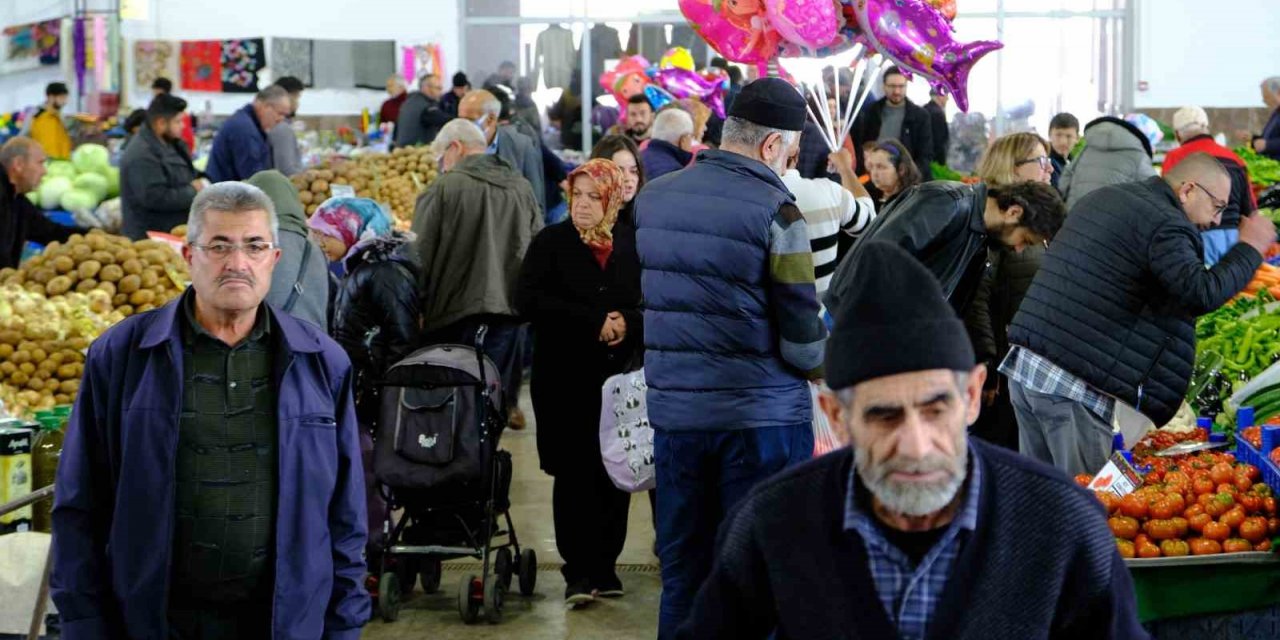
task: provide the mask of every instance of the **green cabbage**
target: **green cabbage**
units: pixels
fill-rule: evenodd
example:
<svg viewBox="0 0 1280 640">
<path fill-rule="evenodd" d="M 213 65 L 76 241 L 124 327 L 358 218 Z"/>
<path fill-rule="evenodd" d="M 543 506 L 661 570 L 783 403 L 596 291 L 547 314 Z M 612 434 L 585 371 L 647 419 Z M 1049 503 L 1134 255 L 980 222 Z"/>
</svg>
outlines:
<svg viewBox="0 0 1280 640">
<path fill-rule="evenodd" d="M 107 181 L 107 197 L 112 198 L 120 195 L 120 172 L 118 168 L 113 166 L 108 166 L 103 174 Z"/>
<path fill-rule="evenodd" d="M 60 202 L 63 209 L 74 212 L 89 211 L 97 207 L 100 201 L 96 194 L 87 190 L 72 188 L 63 194 Z"/>
<path fill-rule="evenodd" d="M 109 189 L 108 179 L 97 173 L 85 173 L 76 177 L 72 183 L 74 189 L 86 191 L 95 195 L 99 202 L 107 197 Z"/>
<path fill-rule="evenodd" d="M 106 147 L 99 144 L 87 143 L 76 148 L 71 155 L 71 162 L 79 173 L 99 172 L 111 164 L 109 160 L 110 156 Z"/>
<path fill-rule="evenodd" d="M 42 182 L 39 188 L 39 201 L 45 209 L 56 209 L 60 205 L 63 195 L 72 189 L 72 180 L 66 177 L 58 176 L 57 177 L 47 178 Z"/>
<path fill-rule="evenodd" d="M 46 168 L 46 178 L 58 177 L 73 178 L 77 175 L 76 167 L 70 162 L 63 160 L 52 160 L 47 163 Z"/>
</svg>

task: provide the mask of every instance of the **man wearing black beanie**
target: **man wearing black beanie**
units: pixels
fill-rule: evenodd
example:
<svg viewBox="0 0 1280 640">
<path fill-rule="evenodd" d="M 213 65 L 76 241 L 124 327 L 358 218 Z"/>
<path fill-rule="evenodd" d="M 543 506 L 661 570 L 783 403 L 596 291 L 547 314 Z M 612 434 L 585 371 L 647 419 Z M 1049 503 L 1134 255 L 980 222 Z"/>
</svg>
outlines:
<svg viewBox="0 0 1280 640">
<path fill-rule="evenodd" d="M 186 101 L 171 94 L 161 94 L 154 97 L 147 110 L 146 120 L 125 150 L 120 162 L 122 233 L 132 239 L 144 239 L 148 231 L 168 232 L 175 227 L 186 223 L 191 205 L 196 195 L 208 182 L 199 178 L 182 137 L 185 125 Z"/>
<path fill-rule="evenodd" d="M 452 78 L 452 86 L 450 91 L 444 94 L 440 101 L 441 108 L 452 118 L 458 117 L 459 106 L 462 99 L 471 89 L 471 84 L 466 74 L 461 71 L 457 71 Z"/>
<path fill-rule="evenodd" d="M 753 489 L 721 530 L 715 565 L 678 637 L 751 639 L 840 637 L 866 639 L 931 638 L 990 640 L 1033 638 L 1147 638 L 1138 620 L 1133 586 L 1098 500 L 1059 471 L 966 435 L 978 415 L 986 369 L 976 366 L 965 326 L 945 299 L 934 276 L 895 244 L 869 240 L 853 259 L 860 287 L 841 299 L 826 354 L 827 383 L 837 391 L 822 398 L 824 411 L 852 445 L 781 474 Z"/>
<path fill-rule="evenodd" d="M 710 569 L 716 531 L 722 519 L 754 484 L 793 464 L 810 458 L 813 452 L 812 409 L 809 380 L 821 378 L 826 329 L 819 317 L 812 254 L 803 217 L 781 178 L 806 118 L 805 102 L 795 87 L 777 78 L 765 78 L 745 86 L 728 114 L 720 149 L 701 153 L 695 165 L 651 182 L 639 193 L 635 208 L 645 310 L 647 409 L 654 429 L 657 484 L 656 521 L 663 586 L 658 638 L 668 640 L 687 614 L 697 588 Z"/>
</svg>

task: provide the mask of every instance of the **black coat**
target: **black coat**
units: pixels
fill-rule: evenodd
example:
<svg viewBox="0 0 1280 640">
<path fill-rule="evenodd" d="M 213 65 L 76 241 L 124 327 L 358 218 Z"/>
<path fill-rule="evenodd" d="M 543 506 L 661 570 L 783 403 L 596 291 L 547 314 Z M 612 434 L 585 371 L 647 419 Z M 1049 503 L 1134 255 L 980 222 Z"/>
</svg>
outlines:
<svg viewBox="0 0 1280 640">
<path fill-rule="evenodd" d="M 626 371 L 644 343 L 641 307 L 640 270 L 633 227 L 621 222 L 614 226 L 614 250 L 603 270 L 569 219 L 548 227 L 538 234 L 527 251 L 517 290 L 517 305 L 522 315 L 532 323 L 534 342 L 531 394 L 538 426 L 537 441 L 542 470 L 555 475 L 582 461 L 600 458 L 599 429 L 602 387 L 608 377 Z M 627 326 L 626 340 L 613 349 L 598 340 L 608 312 L 622 312 Z"/>
<path fill-rule="evenodd" d="M 404 252 L 407 242 L 401 235 L 371 244 L 347 261 L 348 272 L 337 289 L 332 320 L 333 336 L 349 356 L 360 382 L 357 392 L 357 408 L 363 424 L 377 415 L 369 400 L 374 397 L 371 382 L 386 372 L 387 368 L 407 356 L 420 342 L 419 303 L 417 290 L 418 270 Z M 369 340 L 370 333 L 376 329 L 377 333 Z"/>
<path fill-rule="evenodd" d="M 923 181 L 932 180 L 931 162 L 936 159 L 934 155 L 933 127 L 928 113 L 922 108 L 907 99 L 901 134 L 899 141 L 907 148 L 919 169 Z M 856 120 L 852 130 L 857 163 L 860 172 L 865 173 L 865 163 L 863 149 L 863 144 L 876 142 L 879 137 L 882 121 L 882 114 L 888 99 L 882 99 L 866 107 Z"/>
<path fill-rule="evenodd" d="M 24 195 L 18 194 L 3 168 L 0 166 L 0 268 L 15 268 L 19 266 L 23 249 L 27 241 L 46 244 L 56 241 L 65 243 L 74 233 L 86 233 L 86 229 L 60 225 L 51 221 Z"/>
<path fill-rule="evenodd" d="M 153 132 L 149 124 L 144 124 L 125 150 L 120 165 L 123 235 L 135 240 L 146 238 L 147 231 L 159 231 L 167 233 L 175 227 L 186 224 L 196 190 L 191 184 L 198 176 L 184 141 L 178 140 L 164 141 Z"/>
<path fill-rule="evenodd" d="M 1195 318 L 1219 307 L 1247 286 L 1263 257 L 1246 244 L 1236 244 L 1215 266 L 1206 270 L 1200 232 L 1187 218 L 1174 191 L 1159 177 L 1139 182 L 1103 187 L 1082 198 L 1054 239 L 1012 325 L 1008 342 L 1029 348 L 1103 392 L 1139 409 L 1160 427 L 1175 415 L 1187 390 L 1195 356 Z"/>
<path fill-rule="evenodd" d="M 933 147 L 933 161 L 943 165 L 947 165 L 947 159 L 950 135 L 946 116 L 945 109 L 931 99 L 924 107 L 930 118 Z"/>
<path fill-rule="evenodd" d="M 966 320 L 979 361 L 997 366 L 1009 350 L 1008 337 L 1008 328 L 1033 281 L 1045 253 L 1045 247 L 1034 245 L 1025 248 L 1020 254 L 1009 247 L 991 248 L 989 256 L 990 265 L 980 284 L 969 310 Z M 998 376 L 989 376 L 987 385 L 992 388 L 997 382 Z"/>
</svg>

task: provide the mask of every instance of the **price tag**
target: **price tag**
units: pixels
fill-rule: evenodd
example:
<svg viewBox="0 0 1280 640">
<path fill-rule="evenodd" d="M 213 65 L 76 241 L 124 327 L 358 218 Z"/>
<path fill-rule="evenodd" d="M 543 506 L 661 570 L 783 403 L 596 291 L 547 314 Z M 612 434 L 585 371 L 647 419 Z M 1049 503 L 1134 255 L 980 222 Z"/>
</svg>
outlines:
<svg viewBox="0 0 1280 640">
<path fill-rule="evenodd" d="M 350 185 L 335 185 L 331 185 L 331 196 L 337 198 L 352 198 L 356 197 L 355 189 Z"/>
<path fill-rule="evenodd" d="M 1142 480 L 1137 472 L 1124 458 L 1120 452 L 1113 452 L 1111 458 L 1090 484 L 1087 489 L 1094 491 L 1108 491 L 1119 497 L 1123 497 L 1134 491 L 1142 485 Z"/>
</svg>

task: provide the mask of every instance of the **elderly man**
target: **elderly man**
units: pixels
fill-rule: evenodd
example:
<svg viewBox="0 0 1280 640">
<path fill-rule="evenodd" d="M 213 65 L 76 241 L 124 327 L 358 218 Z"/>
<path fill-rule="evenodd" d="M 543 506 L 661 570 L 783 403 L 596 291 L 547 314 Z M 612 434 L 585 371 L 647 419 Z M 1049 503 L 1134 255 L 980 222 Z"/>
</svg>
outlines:
<svg viewBox="0 0 1280 640">
<path fill-rule="evenodd" d="M 687 167 L 693 159 L 692 155 L 694 124 L 692 118 L 686 111 L 678 108 L 669 108 L 658 114 L 654 121 L 651 138 L 642 154 L 642 160 L 647 180 L 651 181 L 668 174 Z"/>
<path fill-rule="evenodd" d="M 399 111 L 395 132 L 395 145 L 399 147 L 432 143 L 443 126 L 453 118 L 445 112 L 439 100 L 444 93 L 440 77 L 435 74 L 426 74 L 419 81 L 419 90 L 410 94 Z"/>
<path fill-rule="evenodd" d="M 429 343 L 451 342 L 470 345 L 480 324 L 489 326 L 486 350 L 499 368 L 508 398 L 517 399 L 522 367 L 520 323 L 515 305 L 515 289 L 524 255 L 533 237 L 542 226 L 542 216 L 528 182 L 499 156 L 485 153 L 488 142 L 475 123 L 462 118 L 447 123 L 432 146 L 432 153 L 441 160 L 442 175 L 418 198 L 413 221 L 421 272 L 420 298 L 423 302 L 423 328 Z"/>
<path fill-rule="evenodd" d="M 487 146 L 486 152 L 502 158 L 529 182 L 540 214 L 545 212 L 545 180 L 542 156 L 536 144 L 510 124 L 501 125 L 502 103 L 493 93 L 483 90 L 467 92 L 460 103 L 458 109 L 458 117 L 473 122 L 482 133 Z"/>
<path fill-rule="evenodd" d="M 1173 117 L 1173 127 L 1180 146 L 1167 153 L 1163 165 L 1163 172 L 1169 172 L 1190 155 L 1196 153 L 1206 153 L 1217 158 L 1231 178 L 1231 188 L 1227 207 L 1222 211 L 1220 223 L 1202 233 L 1206 264 L 1213 266 L 1239 239 L 1238 227 L 1241 218 L 1251 215 L 1258 209 L 1247 167 L 1242 159 L 1231 150 L 1217 143 L 1209 132 L 1209 119 L 1204 109 L 1196 106 L 1188 106 L 1177 111 Z"/>
<path fill-rule="evenodd" d="M 721 149 L 703 152 L 694 166 L 649 183 L 637 197 L 636 212 L 645 312 L 646 370 L 649 418 L 656 431 L 657 491 L 656 523 L 663 587 L 658 637 L 670 639 L 687 614 L 697 588 L 709 572 L 716 531 L 721 521 L 756 483 L 811 456 L 813 450 L 812 409 L 808 381 L 820 379 L 826 328 L 819 317 L 812 255 L 804 219 L 781 178 L 806 118 L 806 105 L 797 90 L 784 80 L 769 77 L 744 86 L 725 122 Z"/>
<path fill-rule="evenodd" d="M 379 111 L 379 123 L 386 123 L 397 124 L 399 113 L 408 95 L 405 80 L 398 75 L 391 75 L 386 82 L 386 91 L 389 97 L 381 105 Z"/>
<path fill-rule="evenodd" d="M 258 92 L 253 101 L 237 111 L 222 124 L 214 138 L 205 175 L 213 182 L 238 181 L 247 179 L 256 173 L 274 168 L 273 152 L 267 133 L 285 120 L 292 111 L 292 101 L 287 90 L 277 85 L 272 85 Z"/>
<path fill-rule="evenodd" d="M 56 241 L 65 242 L 73 233 L 85 233 L 85 229 L 60 225 L 49 220 L 25 195 L 37 189 L 46 171 L 46 155 L 41 146 L 33 139 L 21 135 L 7 141 L 0 149 L 0 268 L 15 268 L 19 265 L 24 247 L 28 241 L 44 244 Z"/>
<path fill-rule="evenodd" d="M 290 110 L 286 117 L 268 131 L 268 138 L 273 154 L 273 167 L 288 177 L 302 172 L 301 152 L 293 126 L 293 122 L 299 108 L 304 85 L 297 77 L 285 76 L 276 80 L 275 85 L 284 89 L 289 95 Z"/>
<path fill-rule="evenodd" d="M 1260 86 L 1263 102 L 1272 112 L 1260 135 L 1254 135 L 1247 131 L 1241 131 L 1236 134 L 1243 142 L 1249 144 L 1256 152 L 1280 161 L 1280 76 L 1265 79 Z"/>
<path fill-rule="evenodd" d="M 899 246 L 872 240 L 854 260 L 863 287 L 832 310 L 836 320 L 826 353 L 827 382 L 837 392 L 821 399 L 830 420 L 847 434 L 851 446 L 768 480 L 749 495 L 723 529 L 714 569 L 698 596 L 693 614 L 680 633 L 680 638 L 811 638 L 1009 640 L 1028 638 L 1143 639 L 1131 580 L 1097 499 L 1060 473 L 1021 456 L 967 437 L 967 428 L 978 417 L 986 369 L 976 366 L 965 325 L 949 306 L 933 276 Z"/>
<path fill-rule="evenodd" d="M 154 97 L 148 108 L 146 121 L 127 148 L 120 163 L 123 234 L 134 240 L 144 239 L 148 231 L 167 232 L 185 223 L 196 194 L 206 186 L 207 181 L 198 177 L 182 135 L 185 126 L 184 115 L 187 105 L 186 101 L 170 94 L 162 94 Z"/>
<path fill-rule="evenodd" d="M 364 587 L 365 500 L 352 391 L 354 378 L 348 356 L 322 330 L 263 304 L 279 254 L 277 217 L 267 195 L 242 183 L 220 183 L 201 191 L 192 205 L 185 256 L 193 284 L 178 300 L 115 325 L 91 345 L 58 470 L 54 512 L 52 595 L 62 616 L 63 638 L 358 638 L 371 609 Z"/>
<path fill-rule="evenodd" d="M 1113 418 L 1120 409 L 1137 420 L 1134 409 L 1159 427 L 1170 421 L 1183 402 L 1195 358 L 1195 318 L 1221 306 L 1246 287 L 1277 235 L 1273 224 L 1261 215 L 1240 219 L 1239 240 L 1210 270 L 1205 268 L 1201 232 L 1219 223 L 1231 195 L 1231 179 L 1219 161 L 1208 154 L 1197 153 L 1184 158 L 1161 178 L 1101 188 L 1079 201 L 1051 246 L 1009 329 L 1010 352 L 999 371 L 1009 378 L 1010 399 L 1018 419 L 1021 451 L 1073 474 L 1099 472 L 1111 452 Z"/>
</svg>

